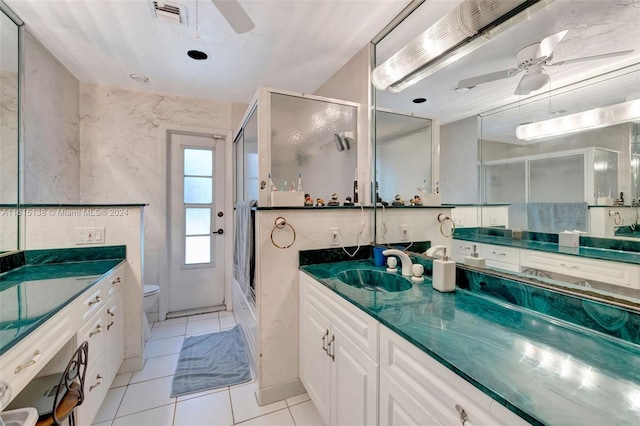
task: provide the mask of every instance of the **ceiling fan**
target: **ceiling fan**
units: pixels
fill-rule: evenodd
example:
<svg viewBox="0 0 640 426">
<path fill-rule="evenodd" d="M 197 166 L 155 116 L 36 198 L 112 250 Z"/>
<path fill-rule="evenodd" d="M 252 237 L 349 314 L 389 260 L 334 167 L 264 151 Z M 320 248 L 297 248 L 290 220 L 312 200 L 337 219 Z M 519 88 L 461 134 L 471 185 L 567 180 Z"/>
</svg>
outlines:
<svg viewBox="0 0 640 426">
<path fill-rule="evenodd" d="M 634 51 L 632 50 L 620 51 L 566 60 L 552 63 L 553 56 L 553 51 L 566 35 L 569 30 L 564 30 L 547 37 L 538 42 L 520 49 L 516 54 L 517 67 L 473 77 L 459 81 L 455 90 L 468 89 L 472 88 L 478 85 L 514 76 L 525 70 L 525 73 L 515 89 L 514 95 L 527 95 L 534 91 L 538 90 L 545 86 L 550 80 L 549 75 L 545 72 L 544 67 L 553 66 L 558 66 L 566 64 L 625 55 Z"/>
<path fill-rule="evenodd" d="M 226 19 L 229 24 L 237 34 L 242 34 L 252 30 L 255 26 L 255 25 L 238 0 L 211 0 L 222 16 Z"/>
</svg>

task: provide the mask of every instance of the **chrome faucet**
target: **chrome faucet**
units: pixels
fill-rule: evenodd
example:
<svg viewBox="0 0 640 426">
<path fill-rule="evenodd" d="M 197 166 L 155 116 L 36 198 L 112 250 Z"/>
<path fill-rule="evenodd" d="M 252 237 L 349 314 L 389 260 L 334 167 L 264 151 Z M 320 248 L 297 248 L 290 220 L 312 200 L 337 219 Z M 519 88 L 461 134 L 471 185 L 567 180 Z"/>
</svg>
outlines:
<svg viewBox="0 0 640 426">
<path fill-rule="evenodd" d="M 387 249 L 382 252 L 383 255 L 388 256 L 393 255 L 399 257 L 401 262 L 401 272 L 403 276 L 413 276 L 413 265 L 411 260 L 407 253 L 397 249 Z"/>
</svg>

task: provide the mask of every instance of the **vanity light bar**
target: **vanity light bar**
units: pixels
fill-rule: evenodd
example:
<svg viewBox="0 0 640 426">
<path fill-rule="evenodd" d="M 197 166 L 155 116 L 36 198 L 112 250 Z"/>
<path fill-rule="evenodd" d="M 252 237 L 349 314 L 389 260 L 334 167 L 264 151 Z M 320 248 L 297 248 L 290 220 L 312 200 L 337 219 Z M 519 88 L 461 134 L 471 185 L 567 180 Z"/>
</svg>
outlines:
<svg viewBox="0 0 640 426">
<path fill-rule="evenodd" d="M 519 125 L 516 130 L 516 137 L 521 140 L 527 141 L 548 138 L 575 133 L 591 129 L 600 128 L 640 119 L 640 99 L 639 99 L 581 112 L 528 124 Z"/>
<path fill-rule="evenodd" d="M 536 3 L 547 4 L 551 1 L 531 0 L 466 0 L 461 4 L 372 71 L 372 82 L 377 89 L 397 93 L 473 51 L 489 40 L 492 35 L 516 23 L 512 21 L 507 25 L 501 25 Z"/>
</svg>

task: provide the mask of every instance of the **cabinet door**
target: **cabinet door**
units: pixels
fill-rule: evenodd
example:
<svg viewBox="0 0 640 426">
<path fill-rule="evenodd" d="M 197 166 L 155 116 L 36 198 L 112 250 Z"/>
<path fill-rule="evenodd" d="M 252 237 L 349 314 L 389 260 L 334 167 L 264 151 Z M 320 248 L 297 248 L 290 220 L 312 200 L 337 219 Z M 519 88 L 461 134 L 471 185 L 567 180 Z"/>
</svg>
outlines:
<svg viewBox="0 0 640 426">
<path fill-rule="evenodd" d="M 329 424 L 329 397 L 330 387 L 329 383 L 330 377 L 331 360 L 325 350 L 330 331 L 330 324 L 327 318 L 323 315 L 310 303 L 306 299 L 302 299 L 300 333 L 300 378 L 325 423 Z"/>
<path fill-rule="evenodd" d="M 124 306 L 123 299 L 124 291 L 120 290 L 116 291 L 107 303 L 106 316 L 106 338 L 108 342 L 108 349 L 110 361 L 109 364 L 110 369 L 108 378 L 110 379 L 116 375 L 124 358 Z"/>
<path fill-rule="evenodd" d="M 377 418 L 378 369 L 376 364 L 343 333 L 341 329 L 334 324 L 332 330 L 332 336 L 329 349 L 331 364 L 331 425 L 377 425 Z"/>
<path fill-rule="evenodd" d="M 413 425 L 417 426 L 438 424 L 433 415 L 428 411 L 419 403 L 385 371 L 381 370 L 379 387 L 380 391 L 380 426 L 398 426 Z"/>
</svg>

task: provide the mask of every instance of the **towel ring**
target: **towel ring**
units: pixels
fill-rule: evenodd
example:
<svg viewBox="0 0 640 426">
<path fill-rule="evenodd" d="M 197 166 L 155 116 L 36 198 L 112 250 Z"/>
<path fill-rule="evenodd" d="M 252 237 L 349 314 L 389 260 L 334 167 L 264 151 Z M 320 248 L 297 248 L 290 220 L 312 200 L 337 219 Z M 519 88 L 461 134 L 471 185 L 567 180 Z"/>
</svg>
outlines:
<svg viewBox="0 0 640 426">
<path fill-rule="evenodd" d="M 448 238 L 453 236 L 455 229 L 455 223 L 450 217 L 445 215 L 441 213 L 442 214 L 439 214 L 437 218 L 440 223 L 440 232 L 443 237 Z M 451 229 L 449 235 L 446 235 L 444 231 L 444 225 L 447 221 L 451 222 Z"/>
<path fill-rule="evenodd" d="M 274 227 L 272 228 L 270 236 L 272 244 L 276 247 L 280 249 L 286 249 L 290 247 L 295 243 L 296 239 L 296 232 L 292 225 L 288 223 L 284 217 L 277 217 L 274 222 Z M 285 227 L 286 225 L 292 230 L 293 236 L 291 243 L 287 245 L 282 246 L 278 244 L 274 241 L 274 231 L 277 229 L 281 229 Z"/>
</svg>

